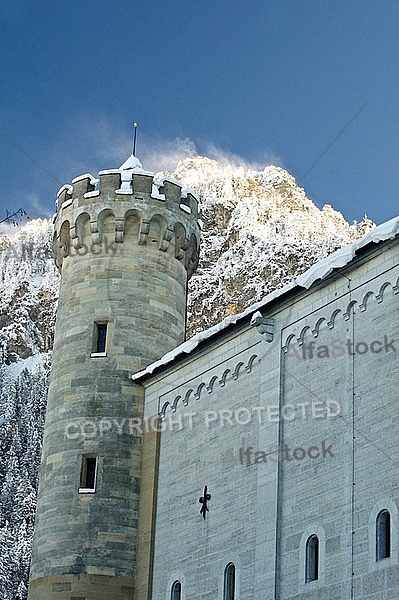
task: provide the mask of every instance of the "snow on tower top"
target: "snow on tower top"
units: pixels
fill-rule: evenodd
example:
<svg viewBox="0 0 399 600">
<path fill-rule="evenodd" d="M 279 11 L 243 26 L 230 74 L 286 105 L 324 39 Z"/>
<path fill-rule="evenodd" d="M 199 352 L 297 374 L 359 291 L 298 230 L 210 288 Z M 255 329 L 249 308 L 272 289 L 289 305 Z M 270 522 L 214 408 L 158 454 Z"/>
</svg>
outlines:
<svg viewBox="0 0 399 600">
<path fill-rule="evenodd" d="M 141 170 L 143 169 L 142 165 L 140 161 L 137 157 L 132 154 L 131 154 L 125 162 L 120 166 L 120 170 Z"/>
</svg>

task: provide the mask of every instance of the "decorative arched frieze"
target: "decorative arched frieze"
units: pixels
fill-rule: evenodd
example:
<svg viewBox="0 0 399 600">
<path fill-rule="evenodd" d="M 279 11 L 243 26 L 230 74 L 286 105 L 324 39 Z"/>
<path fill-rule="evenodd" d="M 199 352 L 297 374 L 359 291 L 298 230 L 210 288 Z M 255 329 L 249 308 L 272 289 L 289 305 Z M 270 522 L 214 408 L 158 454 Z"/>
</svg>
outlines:
<svg viewBox="0 0 399 600">
<path fill-rule="evenodd" d="M 98 213 L 94 210 L 91 216 L 85 209 L 74 215 L 74 219 L 69 226 L 69 241 L 75 249 L 79 249 L 90 243 L 101 244 L 106 237 L 109 242 L 123 243 L 126 237 L 143 246 L 152 242 L 157 244 L 160 251 L 166 252 L 173 248 L 176 258 L 184 263 L 190 276 L 196 267 L 199 257 L 199 243 L 197 237 L 193 233 L 188 239 L 186 229 L 182 222 L 168 222 L 165 217 L 157 213 L 153 213 L 149 210 L 131 209 L 125 212 L 121 206 L 115 205 L 115 210 L 107 207 Z M 57 239 L 58 248 L 64 245 Z M 63 257 L 68 256 L 68 251 Z M 91 236 L 91 242 L 87 239 Z"/>
<path fill-rule="evenodd" d="M 289 333 L 282 347 L 283 352 L 287 354 L 289 346 L 294 339 L 300 347 L 304 342 L 305 336 L 309 330 L 315 338 L 320 334 L 320 330 L 325 322 L 329 330 L 333 330 L 338 316 L 341 315 L 346 322 L 355 314 L 355 305 L 359 306 L 361 312 L 365 312 L 374 298 L 377 303 L 382 303 L 385 299 L 387 294 L 387 290 L 391 289 L 393 294 L 398 294 L 399 277 L 394 285 L 390 282 L 384 282 L 379 289 L 377 295 L 374 291 L 370 290 L 365 293 L 360 303 L 356 299 L 351 300 L 344 311 L 341 309 L 335 309 L 328 320 L 326 317 L 319 317 L 314 326 L 312 327 L 307 323 L 298 334 L 294 332 Z"/>
<path fill-rule="evenodd" d="M 198 201 L 189 190 L 182 190 L 179 183 L 165 178 L 160 182 L 154 182 L 152 173 L 138 172 L 125 162 L 120 169 L 100 171 L 98 180 L 90 174 L 86 173 L 74 179 L 71 185 L 63 186 L 57 196 L 57 213 L 53 221 L 58 235 L 54 240 L 54 251 L 58 268 L 62 268 L 63 259 L 68 256 L 84 256 L 91 253 L 100 255 L 103 249 L 97 247 L 106 242 L 115 253 L 114 243 L 122 244 L 125 239 L 140 245 L 149 245 L 154 249 L 169 253 L 183 264 L 190 278 L 198 263 L 200 223 L 199 224 Z M 66 251 L 61 249 L 63 245 L 60 241 L 60 231 L 62 224 L 67 218 L 70 224 L 70 240 L 75 252 Z M 80 231 L 80 220 L 84 220 L 84 236 Z M 96 253 L 90 249 L 92 245 L 97 246 Z M 87 231 L 86 220 L 90 225 Z M 82 217 L 83 212 L 89 217 Z"/>
<path fill-rule="evenodd" d="M 213 375 L 207 384 L 205 381 L 199 382 L 197 389 L 191 387 L 177 395 L 174 399 L 172 403 L 169 401 L 164 402 L 159 412 L 161 418 L 165 417 L 168 406 L 172 412 L 175 412 L 180 401 L 182 400 L 183 406 L 187 406 L 192 397 L 196 400 L 200 400 L 203 390 L 206 390 L 210 395 L 214 391 L 216 382 L 219 382 L 220 387 L 224 387 L 229 380 L 234 381 L 238 379 L 239 375 L 245 371 L 248 374 L 252 372 L 256 359 L 260 362 L 260 359 L 257 354 L 250 355 L 250 357 L 246 365 L 242 360 L 237 363 L 234 368 L 228 368 L 224 370 L 221 376 Z"/>
</svg>

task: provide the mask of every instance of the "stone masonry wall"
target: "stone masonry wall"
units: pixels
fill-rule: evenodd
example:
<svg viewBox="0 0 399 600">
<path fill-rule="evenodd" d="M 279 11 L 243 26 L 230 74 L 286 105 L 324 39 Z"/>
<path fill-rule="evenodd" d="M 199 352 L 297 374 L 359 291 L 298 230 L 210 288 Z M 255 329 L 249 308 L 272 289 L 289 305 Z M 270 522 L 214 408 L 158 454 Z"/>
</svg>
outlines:
<svg viewBox="0 0 399 600">
<path fill-rule="evenodd" d="M 207 342 L 185 360 L 162 370 L 146 382 L 146 417 L 163 412 L 165 430 L 160 433 L 159 468 L 154 541 L 153 598 L 169 598 L 173 581 L 181 580 L 183 600 L 223 599 L 223 570 L 230 561 L 236 565 L 236 600 L 294 600 L 394 599 L 399 581 L 398 552 L 398 506 L 399 500 L 397 400 L 397 384 L 399 372 L 399 340 L 392 350 L 389 341 L 399 339 L 398 246 L 392 242 L 357 260 L 355 265 L 314 286 L 261 311 L 275 322 L 274 340 L 270 342 L 248 323 Z M 392 523 L 391 558 L 375 561 L 375 518 L 382 508 L 390 509 Z M 305 547 L 308 536 L 316 533 L 320 543 L 319 580 L 305 583 Z M 206 484 L 212 496 L 205 521 L 201 516 L 199 499 Z M 240 449 L 252 448 L 247 454 L 240 465 Z M 347 340 L 354 345 L 355 356 L 349 355 Z M 251 357 L 256 356 L 249 369 L 245 369 Z M 187 415 L 192 412 L 192 428 Z"/>
</svg>

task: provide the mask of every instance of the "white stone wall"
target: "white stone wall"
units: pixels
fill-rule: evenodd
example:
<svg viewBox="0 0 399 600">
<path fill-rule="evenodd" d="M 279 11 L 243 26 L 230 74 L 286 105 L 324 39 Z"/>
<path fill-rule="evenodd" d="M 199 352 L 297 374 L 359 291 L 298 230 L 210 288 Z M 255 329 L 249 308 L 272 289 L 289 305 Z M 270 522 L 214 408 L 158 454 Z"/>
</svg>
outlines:
<svg viewBox="0 0 399 600">
<path fill-rule="evenodd" d="M 275 318 L 275 338 L 270 344 L 249 323 L 202 347 L 183 362 L 156 374 L 146 385 L 146 417 L 163 409 L 165 416 L 161 440 L 154 555 L 153 598 L 169 599 L 172 582 L 181 580 L 184 600 L 223 599 L 223 570 L 230 561 L 237 565 L 236 600 L 279 599 L 395 599 L 399 582 L 398 552 L 399 452 L 398 446 L 399 294 L 396 286 L 399 275 L 397 245 L 385 245 L 343 274 L 337 274 L 298 296 L 263 311 L 264 316 Z M 382 508 L 390 509 L 392 522 L 391 559 L 375 562 L 375 517 Z M 317 534 L 320 541 L 319 580 L 304 584 L 305 544 L 310 534 Z M 368 352 L 349 357 L 346 345 L 342 356 L 332 356 L 333 342 L 349 340 Z M 385 340 L 398 339 L 395 350 L 370 351 L 370 342 Z M 206 484 L 211 497 L 205 521 L 200 514 L 199 499 Z M 298 449 L 293 459 L 293 449 L 324 448 L 326 457 L 311 458 Z M 249 464 L 233 464 L 233 457 L 239 461 L 239 448 L 252 447 Z M 283 454 L 282 460 L 273 452 L 272 444 L 278 444 Z M 221 425 L 221 417 L 229 417 L 231 410 L 232 424 Z M 309 357 L 309 342 L 313 342 L 313 358 Z M 288 459 L 283 445 L 289 445 Z M 267 460 L 254 464 L 255 458 Z M 339 415 L 330 414 L 339 407 Z"/>
</svg>

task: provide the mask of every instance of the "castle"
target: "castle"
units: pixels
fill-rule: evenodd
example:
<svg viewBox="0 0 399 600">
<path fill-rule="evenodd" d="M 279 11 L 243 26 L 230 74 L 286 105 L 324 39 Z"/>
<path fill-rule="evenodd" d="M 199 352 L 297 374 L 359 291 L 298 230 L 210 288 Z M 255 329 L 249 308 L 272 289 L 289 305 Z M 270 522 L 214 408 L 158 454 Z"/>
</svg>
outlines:
<svg viewBox="0 0 399 600">
<path fill-rule="evenodd" d="M 62 275 L 45 430 L 29 592 L 29 600 L 297 600 L 386 599 L 396 597 L 399 584 L 399 460 L 397 415 L 399 279 L 399 217 L 370 231 L 364 238 L 322 260 L 290 284 L 266 296 L 263 301 L 184 342 L 187 282 L 197 265 L 201 225 L 196 197 L 171 179 L 156 182 L 133 154 L 119 169 L 81 176 L 59 190 L 54 227 L 54 254 Z"/>
</svg>

